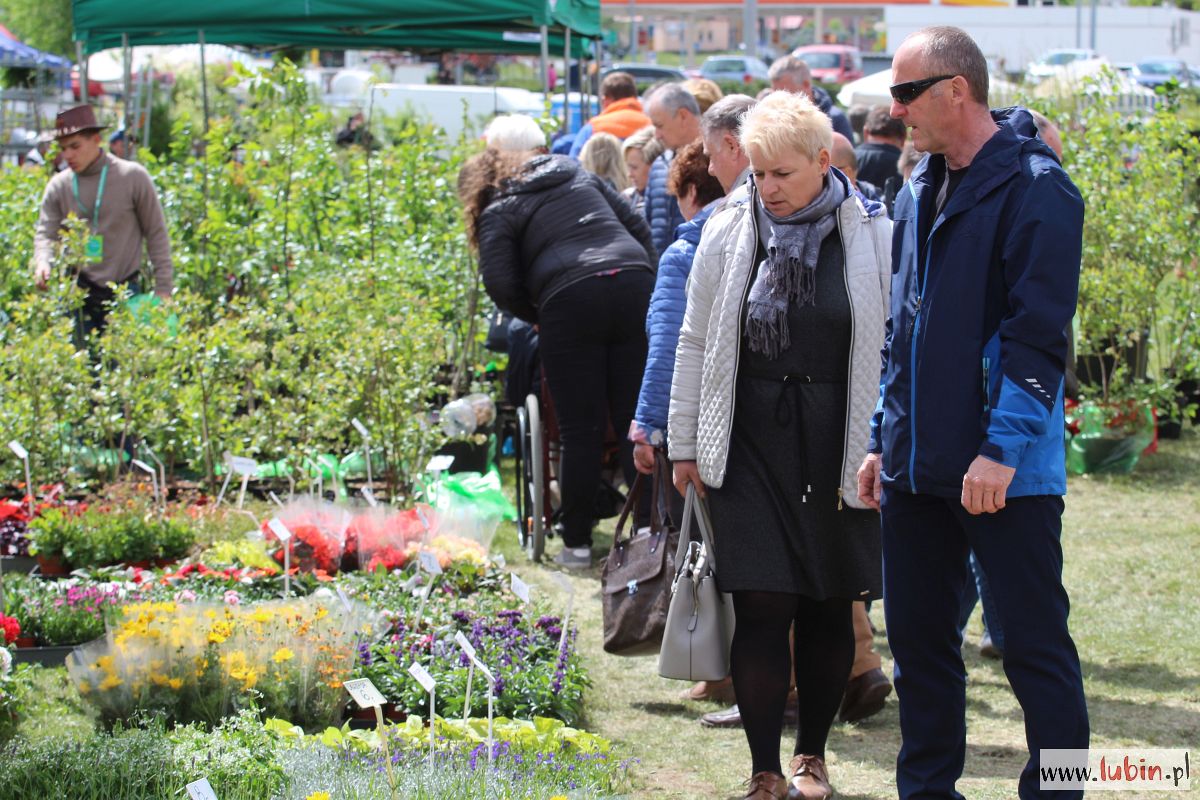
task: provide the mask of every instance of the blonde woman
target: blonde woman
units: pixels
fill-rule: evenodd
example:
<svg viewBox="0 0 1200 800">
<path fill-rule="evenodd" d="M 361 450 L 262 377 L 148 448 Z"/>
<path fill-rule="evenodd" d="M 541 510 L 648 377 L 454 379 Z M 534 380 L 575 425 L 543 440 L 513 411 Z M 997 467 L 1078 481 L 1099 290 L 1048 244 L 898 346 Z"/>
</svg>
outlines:
<svg viewBox="0 0 1200 800">
<path fill-rule="evenodd" d="M 649 180 L 652 163 L 664 153 L 663 143 L 656 138 L 653 125 L 640 129 L 625 140 L 623 144 L 623 155 L 630 184 L 623 194 L 638 212 L 644 212 L 645 193 Z"/>
<path fill-rule="evenodd" d="M 747 798 L 821 800 L 832 795 L 824 760 L 826 740 L 850 673 L 855 651 L 852 602 L 881 596 L 880 520 L 857 499 L 856 469 L 865 454 L 870 418 L 878 392 L 878 372 L 890 282 L 891 227 L 880 204 L 864 200 L 829 162 L 833 131 L 828 117 L 804 96 L 775 91 L 745 114 L 739 139 L 749 158 L 752 180 L 747 193 L 735 193 L 707 223 L 692 270 L 672 383 L 668 444 L 677 488 L 682 493 L 690 482 L 708 500 L 714 524 L 719 588 L 731 593 L 737 618 L 731 656 L 732 679 L 753 762 Z M 793 758 L 784 773 L 778 756 L 792 660 L 799 697 L 799 729 Z M 789 628 L 795 627 L 795 646 L 789 653 Z"/>
<path fill-rule="evenodd" d="M 630 187 L 630 181 L 623 157 L 621 141 L 614 135 L 607 133 L 597 133 L 592 136 L 584 146 L 580 154 L 580 162 L 584 169 L 604 179 L 618 192 L 624 192 Z"/>
</svg>

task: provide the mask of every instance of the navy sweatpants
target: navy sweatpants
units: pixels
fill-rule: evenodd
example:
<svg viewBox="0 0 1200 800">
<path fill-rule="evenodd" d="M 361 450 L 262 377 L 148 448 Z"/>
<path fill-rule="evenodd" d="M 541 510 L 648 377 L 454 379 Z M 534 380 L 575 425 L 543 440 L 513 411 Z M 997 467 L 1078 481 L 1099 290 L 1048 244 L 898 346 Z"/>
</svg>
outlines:
<svg viewBox="0 0 1200 800">
<path fill-rule="evenodd" d="M 1053 748 L 1088 748 L 1089 728 L 1079 658 L 1067 626 L 1069 601 L 1061 580 L 1063 559 L 1060 545 L 1062 498 L 1053 496 L 1011 498 L 999 513 L 971 516 L 957 500 L 884 488 L 881 506 L 884 568 L 884 603 L 888 638 L 895 662 L 894 682 L 899 702 L 902 744 L 897 764 L 897 787 L 900 800 L 963 800 L 954 787 L 964 767 L 966 743 L 965 712 L 966 675 L 961 653 L 962 638 L 958 619 L 962 592 L 971 575 L 967 563 L 968 547 L 972 548 L 986 574 L 1004 633 L 1003 666 L 1024 715 L 1030 758 L 1020 776 L 1018 796 L 1023 800 L 1044 797 L 1066 800 L 1082 797 L 1082 792 L 1039 791 L 1039 750 Z"/>
</svg>

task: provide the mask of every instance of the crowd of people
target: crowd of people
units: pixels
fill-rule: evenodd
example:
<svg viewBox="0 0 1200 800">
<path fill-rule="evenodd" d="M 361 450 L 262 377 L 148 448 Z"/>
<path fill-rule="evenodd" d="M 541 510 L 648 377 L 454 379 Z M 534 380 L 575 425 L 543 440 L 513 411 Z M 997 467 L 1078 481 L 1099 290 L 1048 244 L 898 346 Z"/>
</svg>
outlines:
<svg viewBox="0 0 1200 800">
<path fill-rule="evenodd" d="M 867 603 L 883 600 L 902 735 L 896 778 L 900 798 L 958 798 L 966 746 L 964 625 L 980 597 L 992 655 L 1000 657 L 1024 715 L 1030 757 L 1016 787 L 1020 798 L 1042 797 L 1037 774 L 1042 749 L 1086 749 L 1088 716 L 1062 581 L 1063 395 L 1081 252 L 1083 203 L 1061 163 L 1061 142 L 1049 121 L 1022 108 L 989 110 L 987 64 L 977 45 L 960 29 L 934 26 L 909 36 L 894 55 L 890 104 L 848 116 L 817 86 L 805 62 L 789 55 L 770 66 L 771 88 L 758 97 L 724 95 L 709 80 L 662 84 L 640 96 L 632 76 L 613 72 L 600 85 L 601 111 L 571 140 L 551 143 L 533 119 L 499 116 L 485 130 L 486 149 L 464 165 L 457 186 L 486 291 L 529 342 L 534 333 L 562 444 L 559 566 L 593 567 L 592 536 L 604 438 L 617 432 L 626 481 L 666 463 L 680 498 L 691 485 L 712 513 L 719 588 L 731 596 L 736 618 L 728 679 L 692 685 L 683 696 L 735 705 L 701 718 L 704 725 L 743 727 L 751 754 L 747 798 L 819 800 L 833 796 L 825 745 L 834 719 L 855 722 L 880 712 L 893 690 L 874 648 Z M 157 295 L 169 297 L 174 280 L 161 203 L 144 167 L 118 158 L 121 136 L 104 143 L 92 108 L 82 106 L 60 113 L 53 136 L 66 166 L 47 185 L 35 238 L 34 281 L 45 289 L 69 215 L 86 221 L 86 247 L 74 276 L 87 295 L 78 320 L 81 337 L 102 329 L 114 292 L 137 285 L 142 249 L 148 248 Z M 360 118 L 350 117 L 338 143 L 372 146 Z M 785 723 L 798 727 L 792 758 L 785 768 L 778 756 Z"/>
<path fill-rule="evenodd" d="M 747 798 L 821 800 L 834 794 L 824 752 L 833 720 L 858 721 L 880 711 L 893 690 L 875 651 L 867 604 L 882 599 L 901 717 L 896 789 L 901 798 L 956 798 L 965 757 L 964 623 L 982 597 L 989 655 L 1001 658 L 1024 715 L 1030 756 L 1016 787 L 1020 798 L 1042 797 L 1037 775 L 1042 749 L 1086 749 L 1089 729 L 1078 656 L 1069 633 L 1059 540 L 1065 473 L 1061 435 L 1068 327 L 1077 297 L 1083 202 L 1061 164 L 1061 144 L 1050 122 L 1022 108 L 989 110 L 987 61 L 960 29 L 934 26 L 905 39 L 893 61 L 890 106 L 841 112 L 798 57 L 786 56 L 770 66 L 771 87 L 758 97 L 724 95 L 709 81 L 666 83 L 639 95 L 632 76 L 612 72 L 600 86 L 601 111 L 572 139 L 550 142 L 531 120 L 499 117 L 485 132 L 488 149 L 465 164 L 459 187 L 486 289 L 501 310 L 538 329 L 543 368 L 561 431 L 561 567 L 592 567 L 592 505 L 605 431 L 628 432 L 622 453 L 626 478 L 668 462 L 679 496 L 690 486 L 709 504 L 719 585 L 732 599 L 736 620 L 728 679 L 692 685 L 683 697 L 736 704 L 701 719 L 708 726 L 742 726 L 751 752 Z M 798 727 L 792 758 L 785 767 L 778 756 L 785 723 Z"/>
</svg>

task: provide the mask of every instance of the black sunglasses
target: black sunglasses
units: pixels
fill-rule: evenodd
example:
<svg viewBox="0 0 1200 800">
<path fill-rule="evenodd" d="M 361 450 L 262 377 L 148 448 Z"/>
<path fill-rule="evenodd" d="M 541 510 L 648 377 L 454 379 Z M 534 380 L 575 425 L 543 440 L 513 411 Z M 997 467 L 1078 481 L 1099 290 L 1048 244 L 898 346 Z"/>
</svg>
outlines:
<svg viewBox="0 0 1200 800">
<path fill-rule="evenodd" d="M 897 84 L 890 86 L 890 94 L 895 101 L 902 105 L 910 104 L 920 97 L 925 91 L 938 82 L 956 77 L 955 75 L 941 75 Z"/>
</svg>

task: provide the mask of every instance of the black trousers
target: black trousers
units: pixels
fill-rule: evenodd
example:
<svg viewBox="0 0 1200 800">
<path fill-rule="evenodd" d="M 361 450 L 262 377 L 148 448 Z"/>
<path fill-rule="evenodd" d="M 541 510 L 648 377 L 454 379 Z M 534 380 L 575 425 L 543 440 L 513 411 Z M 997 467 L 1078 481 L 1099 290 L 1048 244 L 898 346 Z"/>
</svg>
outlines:
<svg viewBox="0 0 1200 800">
<path fill-rule="evenodd" d="M 107 317 L 116 294 L 114 287 L 127 287 L 132 294 L 139 294 L 140 285 L 136 275 L 121 283 L 102 286 L 89 281 L 82 274 L 77 277 L 77 285 L 86 292 L 83 304 L 75 313 L 75 332 L 76 348 L 81 349 L 87 347 L 93 333 L 102 334 L 107 324 Z"/>
<path fill-rule="evenodd" d="M 564 544 L 569 547 L 590 546 L 596 495 L 599 488 L 604 440 L 609 420 L 621 443 L 622 466 L 628 484 L 635 476 L 631 444 L 625 437 L 635 410 L 647 353 L 645 322 L 649 298 L 654 286 L 654 275 L 648 270 L 631 269 L 586 278 L 558 291 L 539 311 L 541 358 L 558 421 L 563 451 L 560 484 Z"/>
</svg>

